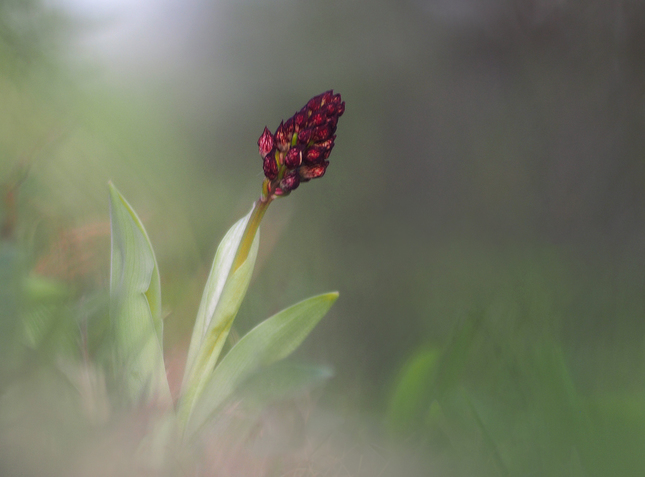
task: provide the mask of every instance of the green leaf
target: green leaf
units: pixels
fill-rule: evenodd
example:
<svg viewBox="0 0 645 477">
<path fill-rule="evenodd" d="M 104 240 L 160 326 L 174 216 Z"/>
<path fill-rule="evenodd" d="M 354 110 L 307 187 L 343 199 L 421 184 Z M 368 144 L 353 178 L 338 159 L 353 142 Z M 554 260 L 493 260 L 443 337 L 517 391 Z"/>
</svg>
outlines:
<svg viewBox="0 0 645 477">
<path fill-rule="evenodd" d="M 132 208 L 114 186 L 110 182 L 111 252 L 110 300 L 110 317 L 114 341 L 114 371 L 127 401 L 133 403 L 153 399 L 169 406 L 172 402 L 164 365 L 162 345 L 163 337 L 161 313 L 161 298 L 159 272 L 153 250 L 145 230 L 140 220 Z"/>
<path fill-rule="evenodd" d="M 240 384 L 261 367 L 267 366 L 288 356 L 298 347 L 332 306 L 338 297 L 338 292 L 333 292 L 309 298 L 282 311 L 258 325 L 243 337 L 226 355 L 210 377 L 187 422 L 185 434 L 188 438 L 204 424 Z"/>
<path fill-rule="evenodd" d="M 181 421 L 186 422 L 196 401 L 201 393 L 213 370 L 248 287 L 252 274 L 259 244 L 259 230 L 255 235 L 247 258 L 237 269 L 231 271 L 232 265 L 244 236 L 245 229 L 253 211 L 238 221 L 227 233 L 219 245 L 206 285 L 193 330 L 182 387 L 179 415 Z"/>
<path fill-rule="evenodd" d="M 257 369 L 247 377 L 242 382 L 231 396 L 235 400 L 244 400 L 244 406 L 247 413 L 251 408 L 260 411 L 270 404 L 301 395 L 308 390 L 333 376 L 333 370 L 327 366 L 304 365 L 297 363 L 290 363 L 286 360 Z"/>
</svg>

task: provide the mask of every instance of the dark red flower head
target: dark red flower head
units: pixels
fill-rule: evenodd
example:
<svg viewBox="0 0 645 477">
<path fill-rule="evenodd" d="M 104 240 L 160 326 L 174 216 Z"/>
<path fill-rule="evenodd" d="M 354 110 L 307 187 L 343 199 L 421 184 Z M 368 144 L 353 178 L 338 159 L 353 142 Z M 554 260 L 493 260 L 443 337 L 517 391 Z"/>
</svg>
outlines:
<svg viewBox="0 0 645 477">
<path fill-rule="evenodd" d="M 263 169 L 266 177 L 264 190 L 266 195 L 283 196 L 297 188 L 299 184 L 323 176 L 329 163 L 327 160 L 334 146 L 335 135 L 338 119 L 344 112 L 345 104 L 340 95 L 330 90 L 313 98 L 299 111 L 286 121 L 281 122 L 274 135 L 266 127 L 258 140 L 259 152 L 263 160 Z"/>
</svg>

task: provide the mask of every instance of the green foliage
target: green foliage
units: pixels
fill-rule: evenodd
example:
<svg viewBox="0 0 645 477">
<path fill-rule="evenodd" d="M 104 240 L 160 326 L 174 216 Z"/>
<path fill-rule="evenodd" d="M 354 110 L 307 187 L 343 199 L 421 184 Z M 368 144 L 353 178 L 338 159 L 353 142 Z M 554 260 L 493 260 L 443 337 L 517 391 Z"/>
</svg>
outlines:
<svg viewBox="0 0 645 477">
<path fill-rule="evenodd" d="M 338 293 L 329 293 L 307 299 L 282 311 L 261 323 L 243 337 L 228 353 L 210 376 L 203 393 L 198 401 L 186 427 L 186 433 L 189 437 L 210 418 L 219 407 L 247 377 L 262 367 L 268 366 L 287 357 L 298 347 L 337 299 Z"/>
<path fill-rule="evenodd" d="M 204 292 L 193 330 L 182 387 L 182 397 L 179 411 L 180 417 L 184 422 L 189 418 L 196 400 L 198 399 L 213 370 L 249 284 L 256 259 L 259 241 L 259 231 L 255 236 L 248 257 L 240 267 L 231 272 L 233 262 L 241 243 L 246 226 L 252 212 L 240 220 L 227 233 L 218 248 Z"/>
<path fill-rule="evenodd" d="M 0 389 L 10 375 L 15 376 L 26 370 L 48 363 L 59 357 L 72 358 L 77 355 L 77 326 L 71 304 L 73 292 L 67 285 L 60 281 L 33 274 L 27 274 L 25 268 L 25 258 L 16 244 L 9 241 L 1 241 L 0 246 Z"/>
<path fill-rule="evenodd" d="M 298 347 L 338 298 L 337 292 L 316 296 L 290 307 L 261 323 L 238 342 L 217 366 L 218 358 L 246 291 L 252 274 L 259 242 L 259 232 L 250 237 L 246 231 L 250 213 L 232 227 L 219 245 L 205 289 L 195 324 L 177 413 L 184 437 L 188 438 L 212 419 L 222 403 L 233 395 L 243 383 L 249 388 L 248 379 L 259 370 L 287 357 Z M 125 391 L 130 405 L 148 401 L 170 408 L 171 398 L 163 360 L 160 281 L 155 256 L 142 223 L 132 208 L 110 183 L 112 238 L 110 309 L 112 327 L 114 374 L 121 379 L 118 389 Z M 268 402 L 280 395 L 289 395 L 294 389 L 312 384 L 329 375 L 317 369 L 296 368 L 279 372 L 285 388 L 280 392 L 264 393 L 250 392 L 262 402 Z M 169 421 L 160 426 L 162 436 L 160 443 L 152 444 L 151 459 L 160 462 L 157 449 L 172 438 L 174 425 Z M 252 240 L 250 251 L 241 265 L 233 270 L 234 260 L 245 240 Z M 264 391 L 271 388 L 263 385 Z"/>
<path fill-rule="evenodd" d="M 73 293 L 66 285 L 59 281 L 35 275 L 26 277 L 23 289 L 25 302 L 25 312 L 22 319 L 23 329 L 23 335 L 21 340 L 32 352 L 37 350 L 41 353 L 48 351 L 49 356 L 70 354 L 75 345 L 74 321 L 69 319 L 70 314 L 69 303 Z"/>
<path fill-rule="evenodd" d="M 137 403 L 154 397 L 169 405 L 171 398 L 165 371 L 162 345 L 163 337 L 161 313 L 161 295 L 159 274 L 153 250 L 141 221 L 131 207 L 111 183 L 110 186 L 110 208 L 112 232 L 112 243 L 110 289 L 110 313 L 113 336 L 113 344 L 114 375 L 118 381 L 118 389 L 124 392 L 129 403 Z"/>
<path fill-rule="evenodd" d="M 600 374 L 594 378 L 583 375 L 593 363 L 580 359 L 585 348 L 572 346 L 571 339 L 580 340 L 578 334 L 568 338 L 557 331 L 580 306 L 585 310 L 600 297 L 584 295 L 580 303 L 562 300 L 575 295 L 569 287 L 581 287 L 581 280 L 566 281 L 568 264 L 552 256 L 539 256 L 533 264 L 525 252 L 521 268 L 517 262 L 504 262 L 499 255 L 491 264 L 495 272 L 485 275 L 496 278 L 483 285 L 472 278 L 481 273 L 481 261 L 468 260 L 458 283 L 464 285 L 469 277 L 474 282 L 463 296 L 456 298 L 457 286 L 453 286 L 452 306 L 470 305 L 471 311 L 458 321 L 442 346 L 437 339 L 429 340 L 413 352 L 399 370 L 388 401 L 388 424 L 394 435 L 410 437 L 433 456 L 433 460 L 451 469 L 450 475 L 506 476 L 525 475 L 569 476 L 642 475 L 645 468 L 642 452 L 645 402 L 640 379 L 632 380 L 630 392 L 623 387 L 606 385 L 607 376 Z M 438 294 L 434 304 L 438 309 L 451 303 Z M 623 292 L 628 295 L 633 285 L 625 282 Z M 634 376 L 631 371 L 623 368 L 621 376 Z M 461 272 L 448 261 L 452 274 Z M 624 355 L 635 357 L 634 350 L 626 349 Z M 595 347 L 595 353 L 604 353 L 602 347 Z M 606 362 L 607 370 L 618 370 Z"/>
</svg>

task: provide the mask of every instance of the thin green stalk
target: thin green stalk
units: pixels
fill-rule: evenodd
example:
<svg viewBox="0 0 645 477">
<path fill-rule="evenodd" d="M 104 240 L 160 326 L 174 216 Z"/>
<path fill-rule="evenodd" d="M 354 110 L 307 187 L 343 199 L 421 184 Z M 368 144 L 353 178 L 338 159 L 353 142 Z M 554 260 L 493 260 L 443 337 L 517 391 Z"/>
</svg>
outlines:
<svg viewBox="0 0 645 477">
<path fill-rule="evenodd" d="M 250 250 L 261 221 L 269 205 L 274 199 L 270 198 L 261 197 L 254 203 L 252 212 L 245 229 L 237 252 L 232 265 L 230 273 L 234 273 L 244 262 L 248 256 Z"/>
</svg>

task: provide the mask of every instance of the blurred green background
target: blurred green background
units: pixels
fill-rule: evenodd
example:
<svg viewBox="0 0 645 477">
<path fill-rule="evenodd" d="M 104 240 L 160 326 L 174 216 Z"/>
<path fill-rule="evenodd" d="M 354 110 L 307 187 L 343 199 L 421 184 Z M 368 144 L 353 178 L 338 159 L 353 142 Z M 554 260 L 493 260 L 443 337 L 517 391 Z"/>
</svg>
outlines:
<svg viewBox="0 0 645 477">
<path fill-rule="evenodd" d="M 100 350 L 109 277 L 108 179 L 114 182 L 138 212 L 150 235 L 160 267 L 165 315 L 165 344 L 171 379 L 181 379 L 181 363 L 206 277 L 219 239 L 259 195 L 262 176 L 256 141 L 266 124 L 272 131 L 313 96 L 333 87 L 347 103 L 327 174 L 274 204 L 265 217 L 256 274 L 234 327 L 239 336 L 271 314 L 310 295 L 336 289 L 342 293 L 338 302 L 297 354 L 297 360 L 331 365 L 337 374 L 317 396 L 317 405 L 356 425 L 346 432 L 381 475 L 645 475 L 645 112 L 645 4 L 635 0 L 418 0 L 390 1 L 204 0 L 119 2 L 70 0 L 5 0 L 0 5 L 0 216 L 3 238 L 0 274 L 2 385 L 5 395 L 13 381 L 65 355 L 91 360 Z M 348 458 L 344 463 L 348 475 L 363 475 L 368 466 Z M 4 427 L 2 442 L 15 441 L 15 428 Z M 9 338 L 22 326 L 22 341 Z"/>
</svg>

